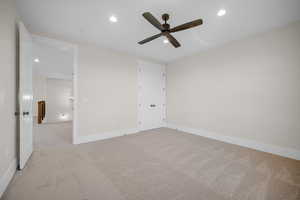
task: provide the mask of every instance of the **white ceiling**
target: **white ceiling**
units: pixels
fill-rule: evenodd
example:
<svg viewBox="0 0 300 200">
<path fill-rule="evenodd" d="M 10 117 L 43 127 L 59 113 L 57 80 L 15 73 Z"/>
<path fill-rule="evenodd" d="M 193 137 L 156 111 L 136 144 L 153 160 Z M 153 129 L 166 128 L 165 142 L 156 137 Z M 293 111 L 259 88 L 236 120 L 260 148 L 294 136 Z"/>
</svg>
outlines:
<svg viewBox="0 0 300 200">
<path fill-rule="evenodd" d="M 127 52 L 136 55 L 151 58 L 163 62 L 167 62 L 221 45 L 230 41 L 239 39 L 280 26 L 287 24 L 294 21 L 300 20 L 300 0 L 183 0 L 132 0 L 128 1 L 124 0 L 17 0 L 19 12 L 22 19 L 31 31 L 35 33 L 44 33 L 58 37 L 68 38 L 72 40 L 93 43 L 97 44 L 103 47 Z M 163 13 L 170 13 L 170 18 L 169 23 L 174 26 L 199 18 L 204 19 L 204 25 L 193 29 L 176 33 L 174 35 L 183 46 L 175 50 L 170 44 L 163 44 L 163 37 L 141 46 L 136 43 L 147 37 L 159 32 L 141 16 L 144 11 L 149 11 L 160 20 Z M 220 8 L 226 9 L 227 14 L 221 18 L 216 15 Z M 118 23 L 112 23 L 108 20 L 111 15 L 115 15 L 118 19 Z"/>
</svg>

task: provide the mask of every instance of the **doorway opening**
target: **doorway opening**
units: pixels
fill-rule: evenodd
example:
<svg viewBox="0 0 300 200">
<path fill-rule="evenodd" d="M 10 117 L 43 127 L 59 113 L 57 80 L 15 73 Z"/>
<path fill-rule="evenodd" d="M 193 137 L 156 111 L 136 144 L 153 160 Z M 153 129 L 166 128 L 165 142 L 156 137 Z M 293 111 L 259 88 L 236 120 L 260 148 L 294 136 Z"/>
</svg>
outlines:
<svg viewBox="0 0 300 200">
<path fill-rule="evenodd" d="M 50 147 L 69 145 L 74 144 L 73 129 L 74 131 L 75 86 L 74 82 L 75 78 L 76 54 L 77 49 L 74 45 L 61 41 L 35 35 L 33 35 L 33 79 L 32 83 L 33 93 L 33 145 L 35 149 Z"/>
</svg>

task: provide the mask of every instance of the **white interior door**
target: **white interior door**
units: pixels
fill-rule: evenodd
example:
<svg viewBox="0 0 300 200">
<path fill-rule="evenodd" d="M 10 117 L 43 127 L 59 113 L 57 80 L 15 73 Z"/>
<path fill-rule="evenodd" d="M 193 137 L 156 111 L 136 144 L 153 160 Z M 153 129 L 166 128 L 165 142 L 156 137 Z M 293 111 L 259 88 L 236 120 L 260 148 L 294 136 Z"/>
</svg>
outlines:
<svg viewBox="0 0 300 200">
<path fill-rule="evenodd" d="M 33 151 L 33 138 L 32 129 L 33 125 L 32 110 L 33 95 L 32 84 L 32 68 L 33 64 L 32 45 L 32 39 L 30 34 L 22 23 L 19 23 L 19 114 L 20 112 L 19 125 L 19 168 L 23 169 L 27 161 L 31 155 Z"/>
<path fill-rule="evenodd" d="M 165 78 L 166 80 L 165 66 L 163 65 L 155 64 L 147 62 L 142 61 L 139 63 L 138 72 L 139 91 L 138 104 L 138 109 L 139 113 L 138 116 L 139 122 L 138 122 L 140 130 L 147 130 L 162 127 L 165 119 Z"/>
</svg>

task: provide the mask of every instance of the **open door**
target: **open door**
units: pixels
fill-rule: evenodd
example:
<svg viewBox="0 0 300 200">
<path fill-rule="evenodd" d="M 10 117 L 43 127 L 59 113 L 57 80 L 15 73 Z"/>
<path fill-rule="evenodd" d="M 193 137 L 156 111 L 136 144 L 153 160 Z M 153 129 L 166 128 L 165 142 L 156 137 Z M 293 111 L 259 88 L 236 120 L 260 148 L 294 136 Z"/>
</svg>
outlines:
<svg viewBox="0 0 300 200">
<path fill-rule="evenodd" d="M 20 114 L 19 123 L 19 169 L 23 169 L 31 155 L 33 151 L 33 128 L 32 105 L 33 100 L 32 79 L 32 68 L 33 64 L 32 45 L 32 39 L 30 34 L 27 30 L 23 23 L 20 22 L 19 25 L 19 97 L 18 95 L 19 101 L 19 116 Z"/>
</svg>

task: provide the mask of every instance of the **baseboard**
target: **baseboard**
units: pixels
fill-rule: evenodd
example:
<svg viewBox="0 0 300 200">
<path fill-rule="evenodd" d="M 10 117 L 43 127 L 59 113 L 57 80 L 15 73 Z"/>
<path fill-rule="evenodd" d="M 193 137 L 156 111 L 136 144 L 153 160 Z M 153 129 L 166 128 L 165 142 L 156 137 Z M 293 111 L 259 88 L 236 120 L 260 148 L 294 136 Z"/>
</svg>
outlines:
<svg viewBox="0 0 300 200">
<path fill-rule="evenodd" d="M 218 140 L 224 142 L 233 144 L 249 148 L 265 152 L 278 155 L 289 158 L 300 160 L 300 151 L 295 149 L 289 148 L 285 148 L 274 145 L 262 143 L 256 141 L 228 136 L 226 136 L 208 131 L 199 129 L 195 129 L 182 126 L 173 124 L 167 123 L 166 127 L 169 128 L 174 129 L 193 134 L 213 139 Z"/>
<path fill-rule="evenodd" d="M 161 127 L 166 127 L 166 123 L 161 123 L 161 124 L 154 126 L 141 127 L 140 126 L 139 131 L 146 131 L 154 129 L 163 128 Z"/>
<path fill-rule="evenodd" d="M 95 134 L 84 136 L 77 136 L 73 139 L 75 139 L 74 144 L 80 144 L 85 143 L 92 142 L 100 140 L 108 139 L 110 138 L 117 137 L 125 135 L 132 134 L 139 132 L 137 128 L 132 128 L 134 129 L 128 129 L 120 130 L 105 132 L 97 134 Z"/>
<path fill-rule="evenodd" d="M 8 168 L 4 174 L 0 177 L 0 200 L 2 196 L 6 189 L 13 177 L 16 171 L 17 167 L 17 161 L 15 158 L 10 164 Z"/>
</svg>

